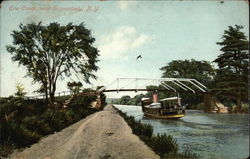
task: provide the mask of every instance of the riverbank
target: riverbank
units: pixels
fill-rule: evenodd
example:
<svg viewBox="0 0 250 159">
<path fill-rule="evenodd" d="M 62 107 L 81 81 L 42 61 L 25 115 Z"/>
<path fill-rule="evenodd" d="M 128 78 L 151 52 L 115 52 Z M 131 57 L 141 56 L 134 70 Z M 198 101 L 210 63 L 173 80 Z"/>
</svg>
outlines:
<svg viewBox="0 0 250 159">
<path fill-rule="evenodd" d="M 178 144 L 176 143 L 176 139 L 175 139 L 170 135 L 164 134 L 166 133 L 154 135 L 153 133 L 153 129 L 152 125 L 143 123 L 141 123 L 141 120 L 135 120 L 134 116 L 129 116 L 114 106 L 113 106 L 119 113 L 121 115 L 131 128 L 134 134 L 136 134 L 144 143 L 150 147 L 159 155 L 161 159 L 173 158 L 188 159 L 194 159 L 198 158 L 198 155 L 191 152 L 192 151 L 188 151 L 182 152 L 183 153 L 178 152 Z"/>
<path fill-rule="evenodd" d="M 113 107 L 109 104 L 104 110 L 91 115 L 80 121 L 70 126 L 59 132 L 42 139 L 36 144 L 35 144 L 21 152 L 17 152 L 11 155 L 10 159 L 17 159 L 32 158 L 47 159 L 70 159 L 72 158 L 77 159 L 86 158 L 90 159 L 103 158 L 113 158 L 117 159 L 134 158 L 140 159 L 147 158 L 156 159 L 160 157 L 155 153 L 140 140 L 137 136 L 133 135 L 131 129 L 123 119 Z"/>
<path fill-rule="evenodd" d="M 129 116 L 133 116 L 137 121 L 140 120 L 144 124 L 149 124 L 153 126 L 153 135 L 161 134 L 166 133 L 174 137 L 177 141 L 178 147 L 178 151 L 183 152 L 190 150 L 194 153 L 198 154 L 200 158 L 230 159 L 234 159 L 247 158 L 249 155 L 249 135 L 248 114 L 224 114 L 204 113 L 203 111 L 193 110 L 186 110 L 186 116 L 180 119 L 176 120 L 165 120 L 148 118 L 144 116 L 142 111 L 140 107 L 134 106 L 134 107 L 123 105 L 116 105 L 114 106 Z"/>
</svg>

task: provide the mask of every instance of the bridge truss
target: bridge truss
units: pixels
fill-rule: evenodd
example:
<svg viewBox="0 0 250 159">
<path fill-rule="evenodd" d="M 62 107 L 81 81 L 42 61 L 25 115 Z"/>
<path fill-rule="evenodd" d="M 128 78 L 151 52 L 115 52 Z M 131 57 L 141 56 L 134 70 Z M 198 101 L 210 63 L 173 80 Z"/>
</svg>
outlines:
<svg viewBox="0 0 250 159">
<path fill-rule="evenodd" d="M 122 91 L 134 91 L 136 92 L 141 91 L 164 91 L 181 92 L 202 93 L 207 93 L 208 91 L 207 87 L 205 86 L 195 79 L 179 78 L 156 78 L 158 79 L 152 78 L 118 78 L 106 86 L 103 87 L 96 91 L 99 92 L 116 92 L 118 93 Z"/>
</svg>

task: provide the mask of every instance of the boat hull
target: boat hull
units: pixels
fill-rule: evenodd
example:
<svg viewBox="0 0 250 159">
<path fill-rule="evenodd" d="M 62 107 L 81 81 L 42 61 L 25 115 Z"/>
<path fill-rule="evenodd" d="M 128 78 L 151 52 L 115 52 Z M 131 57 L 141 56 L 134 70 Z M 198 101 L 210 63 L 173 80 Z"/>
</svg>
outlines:
<svg viewBox="0 0 250 159">
<path fill-rule="evenodd" d="M 184 113 L 180 114 L 176 114 L 162 115 L 148 113 L 144 112 L 144 115 L 147 117 L 161 119 L 176 119 L 184 117 L 186 115 Z"/>
</svg>

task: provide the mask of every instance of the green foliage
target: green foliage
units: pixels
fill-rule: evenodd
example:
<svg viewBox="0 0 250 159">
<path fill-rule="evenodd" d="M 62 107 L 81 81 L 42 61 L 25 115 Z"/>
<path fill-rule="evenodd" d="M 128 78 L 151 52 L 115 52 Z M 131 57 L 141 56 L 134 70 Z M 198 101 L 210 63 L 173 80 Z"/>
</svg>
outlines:
<svg viewBox="0 0 250 159">
<path fill-rule="evenodd" d="M 140 94 L 135 96 L 131 99 L 130 104 L 131 105 L 141 105 L 141 99 L 145 96 L 142 94 Z"/>
<path fill-rule="evenodd" d="M 59 131 L 73 123 L 97 111 L 96 109 L 91 109 L 87 108 L 90 103 L 94 97 L 84 97 L 84 100 L 76 99 L 72 105 L 67 109 L 63 109 L 62 106 L 58 107 L 54 107 L 48 108 L 43 100 L 20 100 L 22 105 L 17 105 L 14 99 L 17 99 L 14 97 L 9 97 L 11 98 L 0 99 L 1 103 L 0 108 L 1 116 L 0 133 L 1 131 L 0 139 L 1 143 L 0 148 L 0 156 L 5 156 L 12 152 L 13 148 L 17 147 L 18 148 L 28 146 L 40 140 L 43 136 Z M 4 120 L 5 115 L 14 111 L 17 110 L 17 114 L 9 121 Z M 56 99 L 60 101 L 65 97 L 63 97 Z"/>
<path fill-rule="evenodd" d="M 173 137 L 169 135 L 163 134 L 157 134 L 156 136 L 152 136 L 151 141 L 150 139 L 150 144 L 153 150 L 157 152 L 159 155 L 164 156 L 166 154 L 177 154 L 178 150 L 178 146 L 175 139 L 173 139 Z"/>
<path fill-rule="evenodd" d="M 198 104 L 192 105 L 188 108 L 190 109 L 203 110 L 204 106 L 204 103 L 200 103 Z"/>
<path fill-rule="evenodd" d="M 82 83 L 80 81 L 78 82 L 74 81 L 72 82 L 68 82 L 67 84 L 68 88 L 71 92 L 71 94 L 76 94 L 80 92 L 80 88 L 82 87 Z"/>
<path fill-rule="evenodd" d="M 17 121 L 10 121 L 12 122 L 5 123 L 4 127 L 1 129 L 2 133 L 4 136 L 8 136 L 15 144 L 15 145 L 19 147 L 26 146 L 30 144 L 32 144 L 38 141 L 42 136 L 35 131 L 30 130 L 22 124 Z M 4 138 L 3 139 L 4 141 Z"/>
<path fill-rule="evenodd" d="M 130 105 L 141 105 L 141 97 L 142 99 L 144 95 L 142 94 L 138 94 L 140 95 L 137 95 L 132 98 L 131 97 L 127 95 L 123 96 L 117 101 L 116 100 L 115 104 Z"/>
<path fill-rule="evenodd" d="M 67 96 L 59 96 L 55 97 L 54 101 L 62 105 L 65 101 L 71 97 L 70 95 L 65 95 Z"/>
<path fill-rule="evenodd" d="M 130 103 L 129 102 L 131 98 L 130 96 L 126 95 L 127 96 L 122 96 L 120 99 L 119 104 L 125 105 L 129 105 Z"/>
<path fill-rule="evenodd" d="M 195 79 L 204 84 L 207 86 L 211 84 L 215 71 L 212 65 L 207 61 L 197 61 L 193 59 L 189 60 L 174 60 L 169 63 L 165 66 L 159 69 L 162 71 L 163 71 L 162 76 L 164 78 L 191 78 Z"/>
<path fill-rule="evenodd" d="M 241 32 L 242 26 L 235 25 L 235 27 L 229 26 L 228 29 L 224 31 L 224 35 L 222 37 L 222 42 L 217 42 L 217 44 L 221 46 L 221 54 L 213 61 L 220 67 L 216 70 L 215 83 L 215 87 L 213 88 L 213 92 L 220 96 L 224 97 L 223 96 L 232 101 L 236 99 L 237 107 L 239 113 L 241 110 L 241 101 L 247 101 L 248 87 L 248 83 L 249 57 L 249 42 L 245 34 Z"/>
<path fill-rule="evenodd" d="M 241 109 L 241 113 L 247 113 L 248 115 L 249 111 L 249 103 L 243 103 Z M 228 111 L 231 113 L 238 113 L 238 110 L 236 105 L 232 105 L 228 107 Z"/>
<path fill-rule="evenodd" d="M 76 25 L 70 23 L 64 26 L 54 22 L 44 26 L 41 22 L 39 23 L 33 23 L 25 25 L 21 24 L 19 25 L 19 29 L 12 32 L 13 41 L 12 45 L 7 46 L 7 51 L 12 54 L 12 60 L 17 61 L 19 65 L 23 65 L 27 70 L 27 76 L 33 78 L 34 82 L 39 83 L 41 87 L 38 91 L 45 93 L 46 99 L 50 98 L 50 104 L 53 104 L 54 98 L 54 94 L 56 90 L 56 85 L 58 78 L 62 78 L 66 76 L 70 76 L 73 74 L 84 80 L 86 83 L 90 83 L 90 79 L 94 79 L 98 78 L 94 74 L 98 69 L 97 63 L 99 54 L 97 48 L 93 47 L 93 44 L 95 40 L 92 36 L 90 30 L 86 29 L 83 23 Z"/>
<path fill-rule="evenodd" d="M 23 98 L 26 93 L 25 91 L 24 93 L 24 88 L 22 84 L 20 83 L 19 82 L 16 86 L 17 93 L 16 91 L 15 96 L 19 98 Z"/>
<path fill-rule="evenodd" d="M 96 96 L 79 96 L 75 97 L 73 101 L 69 104 L 69 107 L 79 106 L 80 107 L 89 107 L 91 102 L 95 101 L 97 98 Z M 84 104 L 87 103 L 89 104 Z"/>
</svg>

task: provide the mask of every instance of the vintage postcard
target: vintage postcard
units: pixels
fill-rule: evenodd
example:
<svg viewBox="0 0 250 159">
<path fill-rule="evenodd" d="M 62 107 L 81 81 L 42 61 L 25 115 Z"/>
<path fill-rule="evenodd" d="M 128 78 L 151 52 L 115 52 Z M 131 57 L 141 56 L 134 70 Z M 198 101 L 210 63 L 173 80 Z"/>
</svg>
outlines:
<svg viewBox="0 0 250 159">
<path fill-rule="evenodd" d="M 122 1 L 102 0 L 2 0 L 0 8 L 0 119 L 1 124 L 0 137 L 0 158 L 43 159 L 106 159 L 180 158 L 249 159 L 249 87 L 248 83 L 249 75 L 249 0 L 158 0 L 154 1 L 144 0 L 126 0 Z"/>
</svg>

